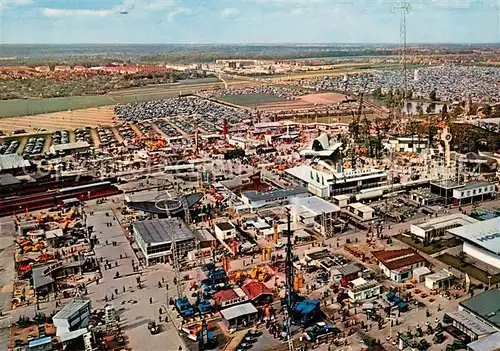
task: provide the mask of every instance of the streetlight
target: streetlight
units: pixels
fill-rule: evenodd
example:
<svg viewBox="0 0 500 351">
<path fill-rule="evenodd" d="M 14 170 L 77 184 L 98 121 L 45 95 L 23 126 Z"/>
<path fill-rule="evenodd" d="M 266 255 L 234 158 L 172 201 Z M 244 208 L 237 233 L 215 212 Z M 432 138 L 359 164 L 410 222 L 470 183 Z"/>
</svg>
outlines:
<svg viewBox="0 0 500 351">
<path fill-rule="evenodd" d="M 491 280 L 492 276 L 490 275 L 487 276 L 488 280 L 488 287 L 492 286 L 491 285 Z"/>
</svg>

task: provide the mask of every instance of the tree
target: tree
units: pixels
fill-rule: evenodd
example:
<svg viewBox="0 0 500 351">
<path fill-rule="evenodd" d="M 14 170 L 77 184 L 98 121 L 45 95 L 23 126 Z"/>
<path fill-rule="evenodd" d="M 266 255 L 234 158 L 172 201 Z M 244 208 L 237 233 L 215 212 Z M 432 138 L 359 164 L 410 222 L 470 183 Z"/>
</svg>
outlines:
<svg viewBox="0 0 500 351">
<path fill-rule="evenodd" d="M 448 119 L 448 115 L 449 117 L 448 112 L 447 106 L 448 105 L 444 104 L 441 110 L 441 120 L 443 121 L 447 121 Z"/>
<path fill-rule="evenodd" d="M 486 118 L 490 118 L 492 114 L 493 110 L 493 109 L 490 105 L 486 104 L 487 105 L 483 106 L 482 111 L 484 115 Z"/>
<path fill-rule="evenodd" d="M 374 90 L 372 94 L 374 98 L 378 100 L 383 97 L 383 95 L 381 87 L 379 87 L 375 89 Z"/>
<path fill-rule="evenodd" d="M 431 101 L 438 101 L 437 94 L 437 92 L 435 88 L 434 90 L 433 90 L 429 93 L 429 97 Z"/>
<path fill-rule="evenodd" d="M 418 104 L 416 108 L 416 111 L 419 116 L 422 116 L 424 113 L 423 109 L 421 104 Z"/>
<path fill-rule="evenodd" d="M 406 94 L 406 98 L 410 100 L 413 98 L 413 91 L 410 89 L 409 89 Z"/>
</svg>

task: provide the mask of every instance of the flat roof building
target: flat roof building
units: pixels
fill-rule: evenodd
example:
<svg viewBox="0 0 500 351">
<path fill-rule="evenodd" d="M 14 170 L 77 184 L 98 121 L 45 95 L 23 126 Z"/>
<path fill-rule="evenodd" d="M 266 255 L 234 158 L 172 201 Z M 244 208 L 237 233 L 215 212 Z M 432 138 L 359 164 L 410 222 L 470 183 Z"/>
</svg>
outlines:
<svg viewBox="0 0 500 351">
<path fill-rule="evenodd" d="M 33 168 L 32 164 L 21 156 L 16 154 L 9 154 L 7 155 L 0 155 L 0 173 L 11 172 L 17 172 L 25 170 L 28 170 Z"/>
<path fill-rule="evenodd" d="M 375 188 L 386 184 L 387 178 L 387 174 L 385 170 L 375 169 L 363 169 L 359 170 L 345 169 L 340 172 L 329 165 L 325 162 L 319 161 L 323 169 L 318 169 L 305 165 L 286 169 L 284 173 L 287 178 L 297 182 L 308 189 L 309 192 L 320 197 L 327 198 L 331 196 L 342 194 L 353 194 L 365 189 Z"/>
<path fill-rule="evenodd" d="M 476 223 L 480 221 L 466 215 L 460 213 L 456 213 L 447 216 L 435 218 L 435 219 L 417 224 L 411 224 L 410 229 L 411 233 L 419 237 L 428 242 L 435 238 L 442 236 L 450 229 L 466 226 L 470 224 Z"/>
<path fill-rule="evenodd" d="M 90 321 L 91 309 L 91 300 L 74 300 L 65 305 L 60 311 L 53 316 L 53 322 L 56 328 L 56 335 L 58 336 L 83 328 L 87 327 Z"/>
<path fill-rule="evenodd" d="M 196 247 L 196 237 L 193 233 L 180 218 L 175 218 L 157 219 L 135 222 L 132 224 L 134 237 L 136 242 L 140 249 L 143 255 L 147 265 L 158 263 L 165 263 L 172 259 L 172 244 L 175 240 L 176 245 L 177 255 L 179 258 L 187 255 L 187 252 L 194 250 Z"/>
<path fill-rule="evenodd" d="M 464 241 L 463 250 L 468 255 L 493 267 L 500 267 L 500 217 L 487 220 L 448 230 L 448 232 Z"/>
<path fill-rule="evenodd" d="M 280 205 L 288 205 L 293 198 L 300 197 L 305 197 L 309 196 L 307 189 L 300 187 L 285 189 L 278 189 L 265 192 L 253 191 L 246 191 L 241 194 L 241 198 L 244 203 L 249 206 L 252 211 L 258 209 Z"/>
<path fill-rule="evenodd" d="M 88 142 L 84 141 L 80 141 L 78 142 L 70 143 L 58 144 L 54 144 L 50 147 L 50 151 L 53 153 L 62 153 L 67 154 L 82 153 L 86 152 L 90 149 L 90 145 Z"/>
</svg>

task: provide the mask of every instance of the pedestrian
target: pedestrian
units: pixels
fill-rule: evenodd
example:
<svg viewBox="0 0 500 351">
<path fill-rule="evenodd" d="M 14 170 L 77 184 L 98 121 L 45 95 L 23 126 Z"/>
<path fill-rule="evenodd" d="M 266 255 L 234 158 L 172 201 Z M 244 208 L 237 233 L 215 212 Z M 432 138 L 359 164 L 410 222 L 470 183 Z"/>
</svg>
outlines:
<svg viewBox="0 0 500 351">
<path fill-rule="evenodd" d="M 162 283 L 165 283 L 165 280 L 163 276 L 162 279 Z"/>
<path fill-rule="evenodd" d="M 126 289 L 123 285 L 122 290 L 123 288 L 123 293 L 127 292 L 126 291 Z"/>
<path fill-rule="evenodd" d="M 114 300 L 114 295 L 112 293 L 111 298 L 111 300 Z"/>
<path fill-rule="evenodd" d="M 149 300 L 150 304 L 154 303 L 153 302 L 153 300 L 151 296 Z"/>
<path fill-rule="evenodd" d="M 162 321 L 162 317 L 160 314 L 159 319 L 160 324 Z"/>
<path fill-rule="evenodd" d="M 106 294 L 104 299 L 106 303 L 107 301 L 108 303 L 108 298 Z"/>
<path fill-rule="evenodd" d="M 120 259 L 122 259 L 122 254 L 119 255 Z"/>
<path fill-rule="evenodd" d="M 118 295 L 118 289 L 115 288 L 115 295 Z"/>
<path fill-rule="evenodd" d="M 118 263 L 119 262 L 115 261 L 115 267 L 118 267 Z"/>
<path fill-rule="evenodd" d="M 160 306 L 159 311 L 160 316 L 162 314 L 162 310 Z"/>
<path fill-rule="evenodd" d="M 169 290 L 169 284 L 167 282 L 166 286 L 166 290 Z"/>
<path fill-rule="evenodd" d="M 158 288 L 162 288 L 161 282 L 159 280 L 158 283 Z"/>
</svg>

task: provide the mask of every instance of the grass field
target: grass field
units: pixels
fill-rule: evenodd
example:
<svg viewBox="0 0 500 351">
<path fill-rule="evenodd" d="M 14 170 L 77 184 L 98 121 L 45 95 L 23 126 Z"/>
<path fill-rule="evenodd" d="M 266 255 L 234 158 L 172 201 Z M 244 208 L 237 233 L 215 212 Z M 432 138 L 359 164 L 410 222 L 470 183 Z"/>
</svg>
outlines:
<svg viewBox="0 0 500 351">
<path fill-rule="evenodd" d="M 176 83 L 127 89 L 108 93 L 105 95 L 52 98 L 17 100 L 0 100 L 0 118 L 33 115 L 62 111 L 82 109 L 116 104 L 117 103 L 127 103 L 139 101 L 146 101 L 174 97 L 180 94 L 191 94 L 203 89 L 210 89 L 223 86 L 223 83 L 213 78 L 189 80 Z M 230 80 L 227 84 L 237 86 L 255 84 L 251 82 L 238 80 Z"/>
<path fill-rule="evenodd" d="M 488 278 L 488 273 L 483 270 L 471 265 L 472 264 L 467 264 L 463 267 L 460 265 L 461 261 L 456 257 L 448 254 L 444 254 L 437 257 L 438 259 L 446 264 L 451 266 L 465 273 L 469 274 L 469 276 L 475 278 L 483 283 L 488 284 L 489 283 Z M 491 284 L 500 283 L 500 275 L 495 275 L 491 277 Z"/>
<path fill-rule="evenodd" d="M 265 94 L 249 94 L 247 95 L 228 95 L 216 98 L 219 100 L 234 104 L 244 106 L 265 103 L 285 101 L 287 100 L 273 95 Z"/>
<path fill-rule="evenodd" d="M 47 113 L 50 112 L 80 109 L 115 104 L 108 96 L 79 96 L 77 97 L 47 98 L 43 99 L 13 100 L 4 100 L 0 101 L 0 117 L 7 117 L 22 116 Z"/>
</svg>

